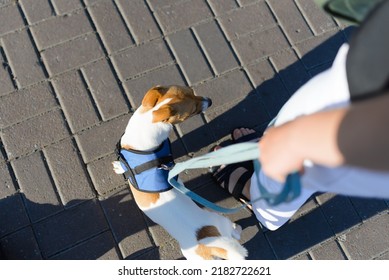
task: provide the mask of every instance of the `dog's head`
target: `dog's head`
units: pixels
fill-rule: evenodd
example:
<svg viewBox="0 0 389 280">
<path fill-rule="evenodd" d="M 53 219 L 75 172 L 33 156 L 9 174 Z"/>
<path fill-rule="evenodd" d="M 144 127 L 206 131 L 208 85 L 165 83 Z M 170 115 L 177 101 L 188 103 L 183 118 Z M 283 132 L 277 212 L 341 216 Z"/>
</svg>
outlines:
<svg viewBox="0 0 389 280">
<path fill-rule="evenodd" d="M 153 119 L 152 120 L 153 123 L 161 122 L 165 123 L 176 124 L 181 122 L 194 115 L 201 113 L 211 106 L 211 99 L 195 95 L 193 90 L 189 87 L 173 85 L 174 86 L 157 86 L 150 89 L 146 94 L 142 101 L 142 112 L 152 110 Z"/>
</svg>

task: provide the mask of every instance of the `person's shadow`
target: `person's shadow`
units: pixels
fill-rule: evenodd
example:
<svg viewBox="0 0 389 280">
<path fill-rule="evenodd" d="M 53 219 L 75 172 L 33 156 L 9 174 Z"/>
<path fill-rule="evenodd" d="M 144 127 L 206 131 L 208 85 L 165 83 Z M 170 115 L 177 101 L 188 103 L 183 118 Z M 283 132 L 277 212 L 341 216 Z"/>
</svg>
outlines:
<svg viewBox="0 0 389 280">
<path fill-rule="evenodd" d="M 29 200 L 21 193 L 0 200 L 0 259 L 107 259 L 111 258 L 142 259 L 172 259 L 179 249 L 177 242 L 171 239 L 169 246 L 160 246 L 159 240 L 169 240 L 168 235 L 140 212 L 132 198 L 129 190 L 124 185 L 121 191 L 107 198 L 99 199 L 71 201 L 65 212 L 62 206 L 47 204 L 39 204 Z M 191 130 L 172 143 L 173 153 L 177 158 L 209 148 L 210 144 L 221 141 L 236 127 L 246 127 L 255 128 L 261 135 L 269 122 L 293 93 L 311 77 L 329 67 L 339 47 L 346 39 L 341 31 L 277 74 L 269 70 L 270 64 L 265 61 L 249 68 L 249 74 L 256 87 L 248 91 L 246 98 L 231 104 L 227 110 L 219 115 L 218 108 L 205 114 L 209 123 Z M 243 239 L 243 245 L 249 250 L 249 259 L 286 259 L 291 258 L 324 241 L 332 238 L 378 213 L 388 208 L 384 200 L 366 200 L 326 194 L 322 194 L 313 197 L 296 213 L 290 222 L 273 233 L 261 227 L 252 213 L 246 209 L 242 214 L 229 217 L 245 228 L 254 228 L 254 233 Z M 220 188 L 216 186 L 209 174 L 199 172 L 197 176 L 185 180 L 186 186 L 216 203 L 226 203 L 231 207 L 239 203 Z M 28 210 L 40 213 L 52 213 L 49 219 L 40 221 L 31 220 L 30 216 L 25 209 L 28 204 Z M 216 98 L 229 98 L 229 92 L 218 92 Z M 309 71 L 305 70 L 307 65 L 312 67 Z M 239 89 L 239 83 L 234 89 Z"/>
</svg>

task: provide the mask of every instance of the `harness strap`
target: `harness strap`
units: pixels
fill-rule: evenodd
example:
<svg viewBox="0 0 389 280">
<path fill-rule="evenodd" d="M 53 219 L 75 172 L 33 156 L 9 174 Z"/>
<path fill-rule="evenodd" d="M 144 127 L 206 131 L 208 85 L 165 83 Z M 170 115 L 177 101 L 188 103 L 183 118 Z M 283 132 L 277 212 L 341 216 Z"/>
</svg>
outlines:
<svg viewBox="0 0 389 280">
<path fill-rule="evenodd" d="M 172 156 L 167 156 L 159 158 L 158 158 L 144 163 L 135 167 L 134 170 L 135 174 L 139 174 L 147 170 L 154 168 L 166 168 L 165 166 L 170 163 L 174 160 Z"/>
</svg>

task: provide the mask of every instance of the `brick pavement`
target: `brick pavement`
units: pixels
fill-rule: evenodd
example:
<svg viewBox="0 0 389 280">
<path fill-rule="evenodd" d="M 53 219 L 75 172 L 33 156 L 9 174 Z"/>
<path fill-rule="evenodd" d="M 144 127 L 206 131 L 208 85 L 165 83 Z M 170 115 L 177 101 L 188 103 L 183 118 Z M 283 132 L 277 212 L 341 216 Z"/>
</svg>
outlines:
<svg viewBox="0 0 389 280">
<path fill-rule="evenodd" d="M 156 84 L 186 84 L 194 87 L 198 94 L 211 97 L 215 103 L 209 111 L 177 126 L 172 137 L 173 149 L 179 160 L 204 152 L 228 135 L 233 128 L 243 125 L 262 130 L 292 93 L 312 76 L 329 67 L 340 45 L 349 38 L 350 32 L 344 25 L 325 15 L 309 0 L 31 0 L 0 0 L 0 7 L 0 144 L 0 246 L 3 258 L 20 259 L 182 259 L 178 245 L 162 228 L 154 224 L 138 210 L 123 179 L 112 172 L 111 163 L 115 146 L 133 110 L 138 107 L 146 90 Z M 287 225 L 275 232 L 264 230 L 248 210 L 229 216 L 243 226 L 243 242 L 250 252 L 249 259 L 389 259 L 388 201 L 368 200 L 319 193 L 306 203 Z M 186 185 L 221 205 L 233 206 L 239 203 L 220 190 L 203 170 L 195 170 L 182 175 Z"/>
</svg>

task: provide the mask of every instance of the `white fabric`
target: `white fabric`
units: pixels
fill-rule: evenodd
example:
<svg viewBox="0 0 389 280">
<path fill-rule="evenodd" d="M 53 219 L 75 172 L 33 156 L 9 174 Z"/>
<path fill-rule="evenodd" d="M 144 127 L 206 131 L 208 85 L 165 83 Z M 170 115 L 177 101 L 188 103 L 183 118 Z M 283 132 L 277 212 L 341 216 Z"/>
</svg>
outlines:
<svg viewBox="0 0 389 280">
<path fill-rule="evenodd" d="M 389 198 L 389 173 L 381 173 L 363 169 L 349 167 L 333 168 L 328 168 L 323 166 L 315 165 L 308 161 L 304 162 L 305 172 L 301 179 L 302 187 L 302 193 L 298 198 L 289 203 L 283 203 L 277 206 L 270 206 L 263 199 L 253 204 L 253 210 L 258 220 L 266 227 L 271 230 L 276 230 L 290 219 L 293 215 L 305 202 L 312 194 L 318 191 L 325 192 L 331 192 L 345 195 L 366 197 Z M 320 111 L 349 106 L 350 102 L 350 96 L 347 82 L 346 71 L 346 58 L 348 50 L 348 45 L 344 44 L 340 49 L 331 68 L 314 77 L 299 89 L 282 108 L 275 123 L 276 126 L 292 120 L 299 116 L 305 115 Z M 283 186 L 260 172 L 260 182 L 271 192 L 279 192 Z M 250 192 L 253 200 L 259 196 L 258 188 L 253 177 Z"/>
</svg>

